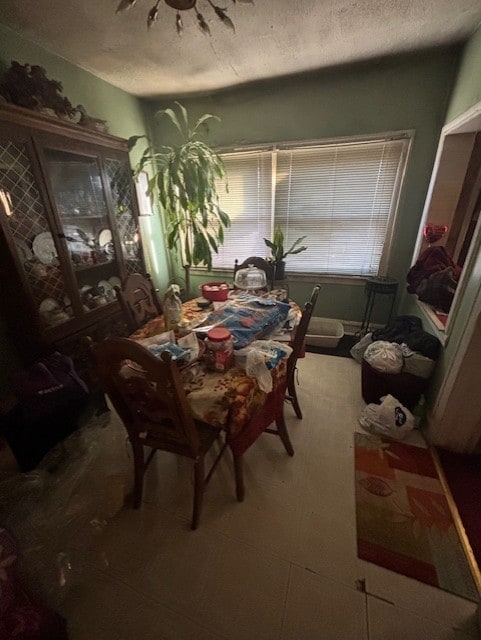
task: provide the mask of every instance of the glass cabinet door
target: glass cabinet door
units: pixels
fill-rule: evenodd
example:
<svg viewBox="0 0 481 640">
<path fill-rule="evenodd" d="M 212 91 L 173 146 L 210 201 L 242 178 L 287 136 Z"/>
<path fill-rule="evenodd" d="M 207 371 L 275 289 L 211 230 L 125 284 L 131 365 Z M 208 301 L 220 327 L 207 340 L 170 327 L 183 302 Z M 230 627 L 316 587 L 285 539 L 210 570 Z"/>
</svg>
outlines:
<svg viewBox="0 0 481 640">
<path fill-rule="evenodd" d="M 115 221 L 122 248 L 123 258 L 127 274 L 143 272 L 139 234 L 136 217 L 134 217 L 132 183 L 132 172 L 128 162 L 109 158 L 105 160 L 105 167 L 113 203 Z"/>
<path fill-rule="evenodd" d="M 115 300 L 114 286 L 120 283 L 120 272 L 102 178 L 98 158 L 56 149 L 44 149 L 44 155 L 51 188 L 62 228 L 62 235 L 66 243 L 68 254 L 75 277 L 82 313 L 88 313 Z"/>
<path fill-rule="evenodd" d="M 28 151 L 23 142 L 0 142 L 0 196 L 6 216 L 6 220 L 13 242 L 19 267 L 30 290 L 34 304 L 38 310 L 40 320 L 45 329 L 62 324 L 74 317 L 58 255 L 56 244 L 31 167 Z"/>
</svg>

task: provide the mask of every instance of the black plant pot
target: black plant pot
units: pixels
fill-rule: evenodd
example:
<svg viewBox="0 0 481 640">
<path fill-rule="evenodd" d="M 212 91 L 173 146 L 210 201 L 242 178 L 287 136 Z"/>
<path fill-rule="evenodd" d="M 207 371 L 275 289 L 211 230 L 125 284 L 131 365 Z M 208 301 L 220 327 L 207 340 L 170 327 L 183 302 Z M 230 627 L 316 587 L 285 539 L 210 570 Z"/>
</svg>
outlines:
<svg viewBox="0 0 481 640">
<path fill-rule="evenodd" d="M 285 277 L 285 263 L 286 262 L 282 261 L 280 262 L 276 262 L 275 265 L 275 269 L 274 278 L 276 281 L 279 280 L 283 280 Z"/>
</svg>

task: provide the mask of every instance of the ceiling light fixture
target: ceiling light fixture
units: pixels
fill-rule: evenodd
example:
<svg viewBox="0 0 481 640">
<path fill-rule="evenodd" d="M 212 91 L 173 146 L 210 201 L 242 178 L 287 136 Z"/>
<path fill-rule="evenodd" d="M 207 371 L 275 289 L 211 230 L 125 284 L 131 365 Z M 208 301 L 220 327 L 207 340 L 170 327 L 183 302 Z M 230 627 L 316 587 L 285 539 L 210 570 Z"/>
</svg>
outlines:
<svg viewBox="0 0 481 640">
<path fill-rule="evenodd" d="M 198 9 L 197 4 L 197 0 L 163 0 L 166 4 L 170 7 L 176 10 L 176 27 L 178 35 L 182 34 L 184 25 L 182 20 L 181 11 L 195 10 L 197 23 L 202 32 L 207 35 L 211 35 L 210 29 L 203 15 Z M 228 27 L 235 31 L 234 24 L 227 14 L 227 9 L 219 7 L 211 0 L 206 0 L 221 22 Z M 148 13 L 147 18 L 147 25 L 149 29 L 154 22 L 158 21 L 159 11 L 159 6 L 162 0 L 156 0 L 155 4 Z M 122 12 L 133 7 L 138 0 L 120 0 L 116 13 Z M 243 3 L 252 4 L 254 0 L 238 0 Z M 232 1 L 235 5 L 237 0 Z"/>
</svg>

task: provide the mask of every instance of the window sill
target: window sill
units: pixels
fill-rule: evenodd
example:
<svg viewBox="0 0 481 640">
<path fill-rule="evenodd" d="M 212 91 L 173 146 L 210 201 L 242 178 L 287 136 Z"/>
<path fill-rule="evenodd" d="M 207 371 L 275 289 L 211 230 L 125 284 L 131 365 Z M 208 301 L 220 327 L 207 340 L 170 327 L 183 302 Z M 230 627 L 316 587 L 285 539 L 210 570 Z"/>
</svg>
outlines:
<svg viewBox="0 0 481 640">
<path fill-rule="evenodd" d="M 290 272 L 286 271 L 284 280 L 292 282 L 303 282 L 329 284 L 364 286 L 366 281 L 366 277 L 358 276 L 324 275 L 309 273 L 304 273 Z M 215 268 L 208 272 L 203 267 L 191 267 L 190 273 L 196 275 L 203 275 L 208 273 L 225 278 L 233 278 L 233 270 L 219 268 Z"/>
<path fill-rule="evenodd" d="M 286 272 L 286 279 L 295 282 L 311 282 L 325 284 L 343 284 L 361 286 L 365 286 L 366 278 L 359 276 L 350 276 L 326 275 L 307 273 L 292 273 Z"/>
<path fill-rule="evenodd" d="M 440 341 L 444 347 L 446 343 L 448 338 L 446 334 L 445 327 L 436 315 L 430 305 L 427 304 L 418 300 L 417 299 L 417 304 L 421 311 L 423 315 L 427 320 L 434 334 Z"/>
</svg>

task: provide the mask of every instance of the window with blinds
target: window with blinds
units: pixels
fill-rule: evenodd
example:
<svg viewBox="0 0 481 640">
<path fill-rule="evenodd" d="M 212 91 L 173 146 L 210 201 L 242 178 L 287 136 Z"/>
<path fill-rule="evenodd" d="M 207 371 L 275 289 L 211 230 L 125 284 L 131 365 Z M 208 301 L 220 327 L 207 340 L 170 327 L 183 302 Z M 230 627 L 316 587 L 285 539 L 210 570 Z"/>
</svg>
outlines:
<svg viewBox="0 0 481 640">
<path fill-rule="evenodd" d="M 218 254 L 213 254 L 213 267 L 222 267 L 233 268 L 235 259 L 242 260 L 250 256 L 265 256 L 267 248 L 262 238 L 271 236 L 272 224 L 272 151 L 258 151 L 228 154 L 222 155 L 227 174 L 228 192 L 224 189 L 223 185 L 219 185 L 217 191 L 219 195 L 221 209 L 229 214 L 232 226 L 226 230 L 224 244 L 220 246 Z"/>
<path fill-rule="evenodd" d="M 410 140 L 406 135 L 397 139 L 389 139 L 273 149 L 260 151 L 231 153 L 224 156 L 230 192 L 220 195 L 221 207 L 231 216 L 232 228 L 227 231 L 225 244 L 214 258 L 213 266 L 231 268 L 236 258 L 242 260 L 251 255 L 266 256 L 269 252 L 263 241 L 264 237 L 272 238 L 273 227 L 279 225 L 283 229 L 286 249 L 299 237 L 306 236 L 302 243 L 308 247 L 307 251 L 288 257 L 287 270 L 298 273 L 365 276 L 382 274 L 387 261 L 393 226 Z"/>
</svg>

